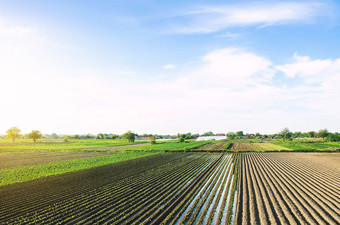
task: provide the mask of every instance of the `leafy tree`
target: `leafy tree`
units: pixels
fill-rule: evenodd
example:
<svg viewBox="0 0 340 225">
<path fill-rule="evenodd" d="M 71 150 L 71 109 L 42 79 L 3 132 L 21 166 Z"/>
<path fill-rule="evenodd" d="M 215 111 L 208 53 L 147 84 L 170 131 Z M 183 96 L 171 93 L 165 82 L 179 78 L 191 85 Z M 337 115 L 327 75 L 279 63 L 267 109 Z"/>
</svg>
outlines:
<svg viewBox="0 0 340 225">
<path fill-rule="evenodd" d="M 73 135 L 72 134 L 71 139 L 80 139 L 80 135 L 76 134 L 77 135 Z"/>
<path fill-rule="evenodd" d="M 236 136 L 239 137 L 244 136 L 244 135 L 243 131 L 238 131 L 237 133 L 236 131 Z"/>
<path fill-rule="evenodd" d="M 298 138 L 302 137 L 302 133 L 300 132 L 294 132 L 293 136 L 294 138 Z"/>
<path fill-rule="evenodd" d="M 152 145 L 156 144 L 156 137 L 157 136 L 153 135 L 150 140 L 150 142 Z"/>
<path fill-rule="evenodd" d="M 104 134 L 100 133 L 97 135 L 97 139 L 104 139 Z"/>
<path fill-rule="evenodd" d="M 201 135 L 197 134 L 193 134 L 192 137 L 194 139 L 196 139 Z"/>
<path fill-rule="evenodd" d="M 119 139 L 120 136 L 116 134 L 114 134 L 110 137 L 113 139 Z"/>
<path fill-rule="evenodd" d="M 185 138 L 183 134 L 181 136 L 180 134 L 179 141 L 181 143 L 183 143 L 185 140 Z"/>
<path fill-rule="evenodd" d="M 205 133 L 201 136 L 214 136 L 216 135 L 212 132 L 210 131 Z"/>
<path fill-rule="evenodd" d="M 6 136 L 10 138 L 12 138 L 14 144 L 16 138 L 19 138 L 21 134 L 21 130 L 17 127 L 10 127 L 12 128 L 8 129 L 6 133 L 8 134 Z"/>
<path fill-rule="evenodd" d="M 280 131 L 282 132 L 279 132 L 278 136 L 282 138 L 283 140 L 290 139 L 292 137 L 293 133 L 291 132 L 290 131 L 288 128 L 285 128 Z"/>
<path fill-rule="evenodd" d="M 135 140 L 135 138 L 136 134 L 130 131 L 127 132 L 122 135 L 123 138 L 128 140 L 130 142 L 134 142 Z"/>
<path fill-rule="evenodd" d="M 232 139 L 235 139 L 236 135 L 234 132 L 230 132 L 225 135 L 229 138 L 228 139 L 234 140 Z"/>
<path fill-rule="evenodd" d="M 334 133 L 329 133 L 327 137 L 327 141 L 332 142 L 340 142 L 340 134 L 338 133 L 336 133 L 332 134 Z"/>
<path fill-rule="evenodd" d="M 32 132 L 28 134 L 29 139 L 30 137 L 36 144 L 37 139 L 43 138 L 42 137 L 42 136 L 41 132 L 37 130 L 33 130 Z"/>
<path fill-rule="evenodd" d="M 69 136 L 64 136 L 63 141 L 64 142 L 69 142 Z"/>
<path fill-rule="evenodd" d="M 92 139 L 94 136 L 91 134 L 89 133 L 85 135 L 85 139 Z"/>
<path fill-rule="evenodd" d="M 59 137 L 56 133 L 52 133 L 50 136 L 51 139 L 58 139 Z"/>
<path fill-rule="evenodd" d="M 328 135 L 329 133 L 327 129 L 322 129 L 320 130 L 319 131 L 317 135 L 319 135 L 317 136 L 323 138 L 324 141 L 325 139 Z"/>
<path fill-rule="evenodd" d="M 186 134 L 185 133 L 185 138 L 188 139 L 192 139 L 193 138 L 191 133 L 190 132 Z"/>
<path fill-rule="evenodd" d="M 307 133 L 308 137 L 313 138 L 315 137 L 315 131 L 310 131 Z"/>
</svg>

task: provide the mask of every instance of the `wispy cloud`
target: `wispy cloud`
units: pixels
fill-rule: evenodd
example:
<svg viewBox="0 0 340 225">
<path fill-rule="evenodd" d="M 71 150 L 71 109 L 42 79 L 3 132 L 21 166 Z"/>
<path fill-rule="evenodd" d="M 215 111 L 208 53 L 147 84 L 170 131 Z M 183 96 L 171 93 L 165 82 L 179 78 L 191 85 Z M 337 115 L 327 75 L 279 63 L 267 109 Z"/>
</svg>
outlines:
<svg viewBox="0 0 340 225">
<path fill-rule="evenodd" d="M 30 27 L 24 26 L 15 26 L 8 24 L 5 20 L 0 18 L 0 34 L 11 35 L 24 35 L 31 34 L 35 32 L 35 30 Z"/>
<path fill-rule="evenodd" d="M 210 33 L 220 31 L 230 27 L 239 26 L 245 26 L 252 25 L 261 27 L 281 24 L 300 23 L 309 23 L 321 16 L 323 17 L 331 15 L 329 8 L 327 5 L 320 2 L 311 2 L 308 1 L 304 2 L 289 2 L 273 3 L 267 2 L 231 5 L 203 6 L 183 12 L 178 17 L 182 19 L 181 24 L 174 25 L 174 31 L 181 33 Z"/>
<path fill-rule="evenodd" d="M 167 70 L 171 69 L 175 69 L 176 67 L 176 66 L 172 64 L 168 64 L 163 67 L 163 68 Z"/>
<path fill-rule="evenodd" d="M 239 33 L 226 32 L 226 33 L 216 35 L 215 37 L 219 37 L 232 38 L 238 38 L 243 36 L 245 34 Z"/>
</svg>

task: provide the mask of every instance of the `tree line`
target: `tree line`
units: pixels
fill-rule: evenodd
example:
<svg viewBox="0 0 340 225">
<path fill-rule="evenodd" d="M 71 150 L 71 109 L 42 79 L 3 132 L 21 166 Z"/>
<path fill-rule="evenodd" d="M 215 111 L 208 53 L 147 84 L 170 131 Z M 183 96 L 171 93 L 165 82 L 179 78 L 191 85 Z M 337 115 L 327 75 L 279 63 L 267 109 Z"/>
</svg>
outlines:
<svg viewBox="0 0 340 225">
<path fill-rule="evenodd" d="M 153 142 L 157 139 L 177 139 L 181 142 L 188 139 L 196 139 L 201 136 L 214 136 L 217 135 L 210 131 L 202 134 L 195 134 L 189 133 L 173 135 L 167 135 L 147 134 L 139 135 L 131 131 L 129 131 L 121 135 L 116 134 L 112 134 L 100 133 L 96 135 L 89 134 L 83 135 L 58 135 L 55 133 L 48 135 L 43 135 L 39 130 L 33 130 L 27 134 L 21 134 L 21 130 L 17 127 L 12 127 L 7 130 L 6 135 L 7 138 L 11 138 L 14 144 L 16 139 L 21 138 L 28 139 L 32 139 L 35 143 L 39 139 L 64 139 L 65 142 L 69 139 L 126 139 L 132 142 L 136 139 L 143 137 L 147 137 L 149 139 Z M 330 132 L 326 129 L 322 129 L 317 132 L 313 131 L 305 132 L 292 132 L 287 128 L 283 128 L 280 132 L 273 134 L 262 134 L 258 133 L 252 134 L 246 134 L 242 131 L 230 132 L 225 135 L 229 140 L 238 139 L 276 139 L 291 140 L 294 138 L 321 138 L 325 141 L 334 142 L 340 142 L 340 133 L 337 132 L 333 133 Z"/>
</svg>

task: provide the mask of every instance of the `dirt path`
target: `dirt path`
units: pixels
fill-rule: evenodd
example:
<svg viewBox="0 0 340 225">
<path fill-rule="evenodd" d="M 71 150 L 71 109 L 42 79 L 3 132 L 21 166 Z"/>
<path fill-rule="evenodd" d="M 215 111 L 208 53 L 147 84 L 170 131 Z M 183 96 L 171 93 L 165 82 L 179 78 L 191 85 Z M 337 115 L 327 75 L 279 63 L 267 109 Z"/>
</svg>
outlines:
<svg viewBox="0 0 340 225">
<path fill-rule="evenodd" d="M 143 143 L 141 144 L 125 145 L 118 146 L 106 147 L 91 148 L 83 149 L 81 150 L 111 150 L 120 149 L 133 147 L 144 146 L 150 145 L 150 143 Z"/>
</svg>

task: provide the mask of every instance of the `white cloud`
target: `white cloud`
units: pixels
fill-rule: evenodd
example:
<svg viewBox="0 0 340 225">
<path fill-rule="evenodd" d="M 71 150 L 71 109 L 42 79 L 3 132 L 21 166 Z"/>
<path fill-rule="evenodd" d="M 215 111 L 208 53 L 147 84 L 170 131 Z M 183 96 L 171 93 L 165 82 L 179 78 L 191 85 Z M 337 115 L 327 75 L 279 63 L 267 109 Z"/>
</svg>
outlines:
<svg viewBox="0 0 340 225">
<path fill-rule="evenodd" d="M 337 62 L 330 59 L 323 60 L 317 59 L 319 60 L 312 60 L 307 56 L 300 56 L 296 53 L 295 52 L 293 59 L 293 63 L 292 63 L 281 65 L 276 66 L 276 69 L 283 72 L 286 76 L 293 78 L 297 76 L 303 77 L 308 79 L 311 81 L 319 81 L 319 79 L 324 79 L 324 76 L 328 76 L 326 75 L 331 73 L 328 72 L 324 70 L 330 70 L 336 63 Z M 325 74 L 324 75 L 320 77 L 321 74 Z"/>
<path fill-rule="evenodd" d="M 244 35 L 240 33 L 225 32 L 227 33 L 217 35 L 214 37 L 219 37 L 234 38 L 238 38 Z"/>
<path fill-rule="evenodd" d="M 324 127 L 336 131 L 340 120 L 338 100 L 340 96 L 340 59 L 313 59 L 295 54 L 291 63 L 277 65 L 270 60 L 246 49 L 236 48 L 217 49 L 202 56 L 198 62 L 191 64 L 187 70 L 181 74 L 176 73 L 180 78 L 174 80 L 146 82 L 142 79 L 133 79 L 137 74 L 133 71 L 125 71 L 129 78 L 120 79 L 100 69 L 82 69 L 81 62 L 76 61 L 64 62 L 55 46 L 45 37 L 36 32 L 23 34 L 18 32 L 0 35 L 0 94 L 3 98 L 0 107 L 0 115 L 1 133 L 11 126 L 19 126 L 25 133 L 37 128 L 43 132 L 71 133 L 104 132 L 122 133 L 130 129 L 140 133 L 163 133 L 219 131 L 244 130 L 251 132 L 275 132 L 286 126 L 293 130 L 317 130 Z M 279 72 L 296 81 L 295 85 L 274 84 Z"/>
<path fill-rule="evenodd" d="M 165 69 L 175 69 L 176 67 L 176 66 L 172 64 L 168 64 L 163 67 Z"/>
<path fill-rule="evenodd" d="M 318 113 L 329 116 L 329 120 L 335 119 L 335 120 L 340 118 L 338 114 L 340 110 L 340 104 L 338 103 L 340 95 L 340 59 L 316 59 L 314 60 L 307 56 L 300 56 L 294 53 L 294 58 L 292 63 L 276 66 L 277 70 L 283 72 L 287 77 L 292 78 L 300 79 L 300 86 L 292 88 L 297 96 L 307 96 L 308 106 L 311 110 L 309 113 Z"/>
<path fill-rule="evenodd" d="M 271 3 L 269 2 L 257 3 L 232 5 L 204 6 L 184 12 L 179 16 L 183 20 L 180 25 L 174 26 L 175 32 L 184 33 L 210 33 L 220 31 L 230 27 L 239 26 L 244 26 L 253 25 L 262 27 L 281 24 L 300 23 L 308 23 L 312 22 L 317 18 L 321 16 L 327 17 L 331 15 L 329 7 L 322 3 L 318 2 L 307 2 L 291 2 Z"/>
<path fill-rule="evenodd" d="M 5 20 L 0 18 L 0 34 L 11 35 L 21 35 L 26 34 L 24 35 L 35 33 L 35 30 L 30 27 L 21 26 L 17 26 L 9 25 Z"/>
<path fill-rule="evenodd" d="M 241 49 L 235 48 L 226 48 L 213 51 L 202 57 L 203 65 L 198 70 L 194 71 L 190 77 L 191 81 L 194 78 L 196 82 L 200 82 L 217 83 L 226 86 L 243 85 L 241 86 L 253 84 L 253 80 L 261 80 L 270 78 L 272 76 L 270 68 L 271 62 L 264 58 L 250 52 Z"/>
</svg>

